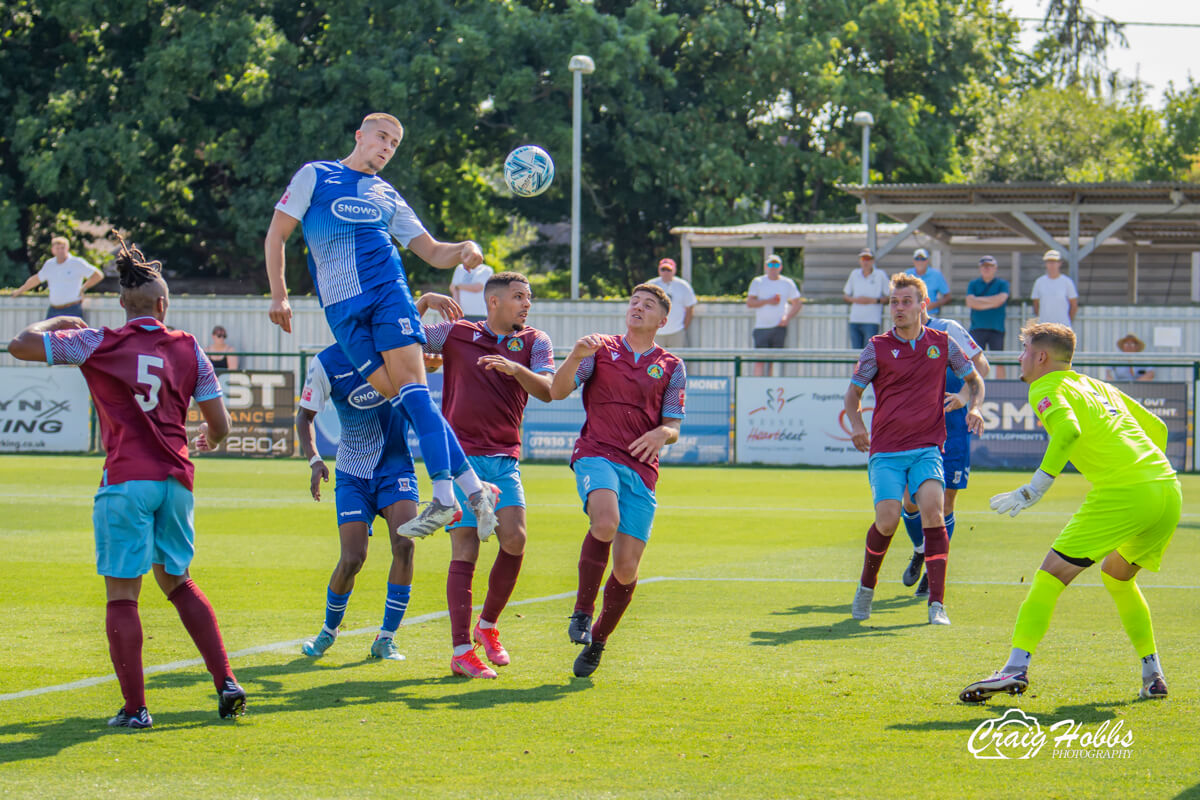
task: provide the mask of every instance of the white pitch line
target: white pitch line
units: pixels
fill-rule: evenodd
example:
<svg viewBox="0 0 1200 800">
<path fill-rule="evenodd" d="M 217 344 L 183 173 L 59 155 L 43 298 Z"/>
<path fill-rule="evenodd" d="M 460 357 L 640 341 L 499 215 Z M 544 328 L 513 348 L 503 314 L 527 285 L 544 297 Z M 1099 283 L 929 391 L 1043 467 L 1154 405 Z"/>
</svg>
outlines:
<svg viewBox="0 0 1200 800">
<path fill-rule="evenodd" d="M 697 577 L 657 576 L 638 580 L 639 585 L 661 582 L 777 583 L 852 583 L 858 579 L 826 578 Z M 0 695 L 0 702 L 89 687 L 115 681 L 115 675 L 109 674 L 56 685 L 25 690 Z M 295 639 L 242 649 L 228 654 L 230 659 L 294 648 L 302 644 L 307 639 Z M 145 667 L 143 672 L 147 675 L 203 665 L 201 657 Z M 575 591 L 510 602 L 507 608 L 575 597 Z M 1020 582 L 988 581 L 957 581 L 950 584 L 961 586 L 1004 586 L 1019 587 L 1028 585 Z M 403 625 L 410 626 L 448 617 L 448 611 L 438 611 L 406 619 Z M 339 637 L 363 635 L 379 631 L 377 625 L 339 633 Z M 1195 590 L 1200 589 L 1199 585 L 1148 585 L 1141 588 Z M 1103 584 L 1076 583 L 1071 585 L 1098 588 Z M 476 605 L 473 610 L 479 610 L 482 606 Z"/>
</svg>

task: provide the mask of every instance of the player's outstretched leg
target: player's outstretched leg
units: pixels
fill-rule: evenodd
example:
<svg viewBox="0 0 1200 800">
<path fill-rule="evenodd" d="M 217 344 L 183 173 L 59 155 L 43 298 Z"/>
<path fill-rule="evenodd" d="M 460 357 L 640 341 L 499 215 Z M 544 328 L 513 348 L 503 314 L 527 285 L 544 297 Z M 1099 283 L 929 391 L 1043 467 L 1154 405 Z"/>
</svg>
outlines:
<svg viewBox="0 0 1200 800">
<path fill-rule="evenodd" d="M 146 708 L 144 678 L 142 663 L 143 634 L 139 616 L 137 599 L 118 599 L 107 602 L 105 627 L 109 645 L 109 652 L 125 704 L 108 722 L 109 726 L 136 729 L 151 728 L 152 720 Z"/>
<path fill-rule="evenodd" d="M 928 611 L 930 624 L 939 625 L 951 625 L 944 608 L 944 597 L 949 545 L 949 539 L 944 526 L 925 528 L 923 532 L 926 545 L 926 575 L 928 579 L 929 594 Z"/>
<path fill-rule="evenodd" d="M 1103 583 L 1115 602 L 1122 624 L 1141 662 L 1142 672 L 1142 686 L 1138 696 L 1144 699 L 1164 699 L 1168 693 L 1158 656 L 1149 607 L 1134 578 L 1120 580 L 1102 571 Z"/>
<path fill-rule="evenodd" d="M 473 632 L 473 640 L 483 647 L 485 655 L 492 664 L 499 666 L 505 666 L 511 663 L 511 658 L 500 641 L 497 625 L 498 620 L 514 589 L 523 559 L 523 553 L 513 555 L 503 548 L 504 541 L 490 573 L 488 591 L 479 620 Z M 523 534 L 520 538 L 523 544 L 524 538 Z"/>
<path fill-rule="evenodd" d="M 589 644 L 592 640 L 591 629 L 595 603 L 608 563 L 612 542 L 599 540 L 589 531 L 583 542 L 578 567 L 578 585 L 575 606 L 569 622 L 568 633 L 570 640 L 578 644 Z"/>
<path fill-rule="evenodd" d="M 411 584 L 396 584 L 389 580 L 382 624 L 369 652 L 370 658 L 399 661 L 405 660 L 405 656 L 399 652 L 394 643 L 394 637 L 401 623 L 409 603 L 411 592 Z"/>
<path fill-rule="evenodd" d="M 628 583 L 621 583 L 615 574 L 611 574 L 605 585 L 601 612 L 591 630 L 590 640 L 579 654 L 574 662 L 573 669 L 575 677 L 587 677 L 594 673 L 600 663 L 609 635 L 613 632 L 630 603 L 637 584 L 636 577 Z"/>
<path fill-rule="evenodd" d="M 317 657 L 322 655 L 335 643 L 340 625 L 345 615 L 352 589 L 341 594 L 334 591 L 332 586 L 327 586 L 327 599 L 324 623 L 320 632 L 313 638 L 304 642 L 302 646 L 302 651 L 306 656 Z"/>
<path fill-rule="evenodd" d="M 989 678 L 970 684 L 958 695 L 963 702 L 982 702 L 997 693 L 1019 694 L 1024 692 L 1029 684 L 1027 673 L 1034 652 L 1047 631 L 1057 600 L 1067 586 L 1061 580 L 1043 569 L 1039 569 L 1035 574 L 1027 596 L 1018 613 L 1013 635 L 1013 648 L 1006 664 Z"/>
<path fill-rule="evenodd" d="M 495 679 L 498 674 L 480 660 L 471 643 L 470 624 L 472 612 L 472 583 L 475 566 L 474 562 L 463 560 L 451 560 L 447 580 L 447 601 L 451 627 L 453 651 L 450 667 L 453 674 L 471 678 Z"/>
<path fill-rule="evenodd" d="M 871 524 L 867 534 L 864 557 L 864 565 L 860 578 L 860 583 L 856 591 L 851 608 L 851 617 L 856 620 L 865 620 L 870 617 L 874 591 L 877 581 L 878 573 L 893 537 L 881 533 L 875 524 Z"/>
<path fill-rule="evenodd" d="M 184 574 L 183 579 L 166 597 L 174 605 L 183 624 L 197 647 L 214 682 L 218 697 L 218 710 L 221 718 L 237 717 L 244 713 L 246 702 L 246 693 L 237 682 L 230 665 L 214 610 L 207 598 L 189 577 Z"/>
</svg>

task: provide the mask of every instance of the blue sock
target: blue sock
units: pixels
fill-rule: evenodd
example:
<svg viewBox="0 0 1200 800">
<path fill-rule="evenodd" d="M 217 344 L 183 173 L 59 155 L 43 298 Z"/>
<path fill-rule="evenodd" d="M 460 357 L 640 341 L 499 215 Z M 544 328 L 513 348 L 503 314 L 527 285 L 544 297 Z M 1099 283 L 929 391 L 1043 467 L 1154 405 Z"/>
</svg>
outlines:
<svg viewBox="0 0 1200 800">
<path fill-rule="evenodd" d="M 409 601 L 411 589 L 411 585 L 399 585 L 388 582 L 387 587 L 387 596 L 381 632 L 394 634 L 398 628 L 405 614 Z"/>
<path fill-rule="evenodd" d="M 351 592 L 339 595 L 334 593 L 332 589 L 327 587 L 327 601 L 325 617 L 325 628 L 333 633 L 337 631 L 344 617 Z"/>
<path fill-rule="evenodd" d="M 431 480 L 447 480 L 451 477 L 448 436 L 452 436 L 443 417 L 433 403 L 428 387 L 422 384 L 409 384 L 401 389 L 398 395 L 390 401 L 394 405 L 398 405 L 404 410 L 416 431 L 420 445 L 421 453 Z"/>
<path fill-rule="evenodd" d="M 915 550 L 923 547 L 924 541 L 924 535 L 919 510 L 911 513 L 906 511 L 902 512 L 902 517 L 907 534 L 912 542 Z"/>
<path fill-rule="evenodd" d="M 945 526 L 947 530 L 948 536 L 952 538 L 955 526 L 955 517 L 953 512 L 945 516 Z"/>
</svg>

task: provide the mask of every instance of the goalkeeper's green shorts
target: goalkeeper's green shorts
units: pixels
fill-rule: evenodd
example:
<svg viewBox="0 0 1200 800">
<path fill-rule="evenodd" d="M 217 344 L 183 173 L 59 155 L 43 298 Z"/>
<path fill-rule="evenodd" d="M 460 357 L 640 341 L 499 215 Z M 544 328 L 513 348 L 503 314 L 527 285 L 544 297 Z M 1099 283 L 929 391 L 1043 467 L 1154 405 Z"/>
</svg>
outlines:
<svg viewBox="0 0 1200 800">
<path fill-rule="evenodd" d="M 1152 571 L 1160 570 L 1162 555 L 1172 538 L 1180 519 L 1182 500 L 1180 482 L 1174 479 L 1116 487 L 1093 488 L 1086 496 L 1084 502 L 1052 545 L 1053 549 L 1070 558 L 1084 558 L 1099 562 L 1115 549 L 1126 561 Z"/>
</svg>

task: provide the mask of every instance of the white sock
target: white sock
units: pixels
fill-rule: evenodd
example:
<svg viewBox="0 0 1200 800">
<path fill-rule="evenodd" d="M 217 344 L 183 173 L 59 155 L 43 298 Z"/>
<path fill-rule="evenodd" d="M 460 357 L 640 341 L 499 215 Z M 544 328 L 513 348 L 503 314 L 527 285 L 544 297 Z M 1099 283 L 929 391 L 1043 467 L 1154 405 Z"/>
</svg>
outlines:
<svg viewBox="0 0 1200 800">
<path fill-rule="evenodd" d="M 377 634 L 376 640 L 385 639 L 392 639 L 394 636 L 394 632 L 381 629 Z"/>
<path fill-rule="evenodd" d="M 434 500 L 443 506 L 453 506 L 456 502 L 453 491 L 453 482 L 447 479 L 442 479 L 433 481 L 432 495 Z"/>
<path fill-rule="evenodd" d="M 453 479 L 454 481 L 468 498 L 474 494 L 482 490 L 482 484 L 473 469 L 468 468 L 462 473 Z"/>
<path fill-rule="evenodd" d="M 337 630 L 330 630 L 327 626 L 323 625 L 322 627 L 322 631 L 329 634 L 335 638 L 339 635 Z"/>
<path fill-rule="evenodd" d="M 1013 648 L 1007 662 L 1002 671 L 1006 673 L 1014 671 L 1026 671 L 1031 663 L 1032 654 L 1028 651 L 1018 648 Z"/>
<path fill-rule="evenodd" d="M 1142 667 L 1142 674 L 1143 680 L 1149 680 L 1155 673 L 1162 674 L 1162 669 L 1157 654 L 1153 653 L 1141 659 Z"/>
<path fill-rule="evenodd" d="M 482 629 L 492 629 L 496 627 L 496 623 L 490 622 L 480 618 L 478 622 L 478 626 Z"/>
<path fill-rule="evenodd" d="M 461 645 L 455 647 L 453 651 L 453 656 L 460 656 L 473 649 L 471 645 L 467 644 Z"/>
<path fill-rule="evenodd" d="M 914 548 L 914 553 L 921 554 L 923 555 L 925 552 L 925 544 L 923 540 L 920 545 Z"/>
</svg>

